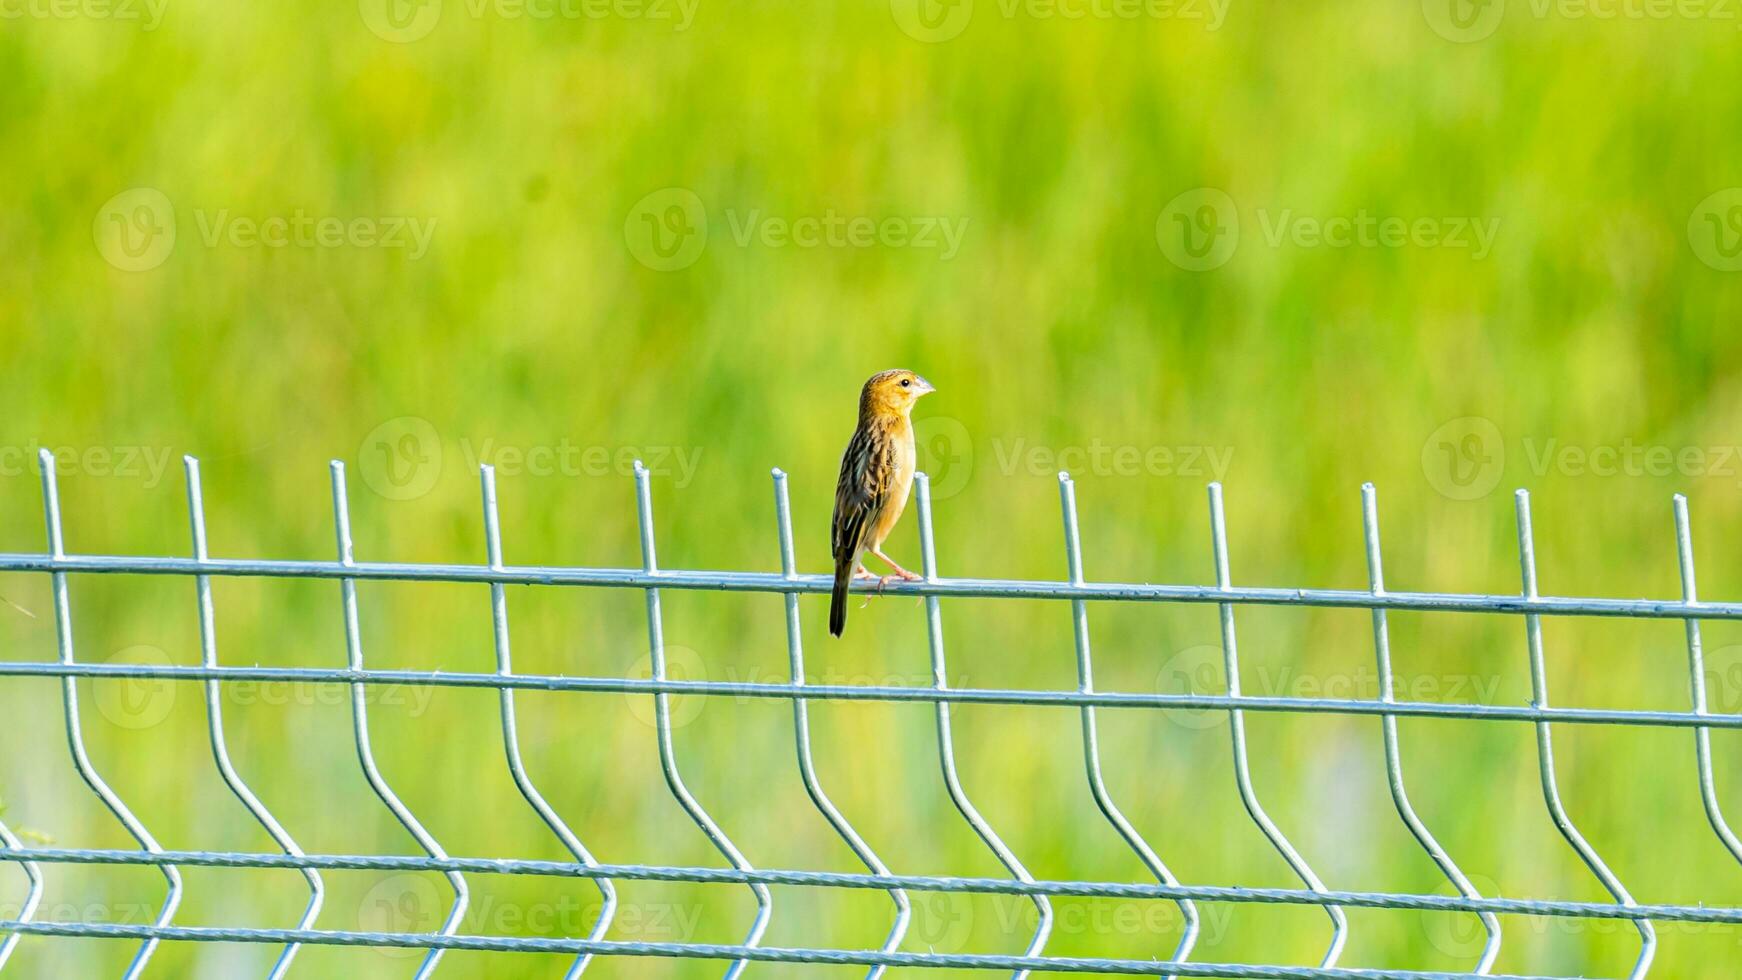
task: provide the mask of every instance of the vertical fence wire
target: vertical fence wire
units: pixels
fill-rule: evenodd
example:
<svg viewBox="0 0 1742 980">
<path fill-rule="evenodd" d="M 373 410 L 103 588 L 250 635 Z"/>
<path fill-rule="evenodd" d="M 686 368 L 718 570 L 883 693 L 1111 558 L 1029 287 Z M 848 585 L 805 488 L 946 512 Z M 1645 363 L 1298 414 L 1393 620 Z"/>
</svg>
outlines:
<svg viewBox="0 0 1742 980">
<path fill-rule="evenodd" d="M 208 732 L 215 762 L 225 784 L 274 841 L 286 854 L 300 857 L 305 853 L 241 778 L 233 766 L 225 736 L 221 704 L 223 695 L 217 678 L 205 681 Z M 184 463 L 193 554 L 198 561 L 205 561 L 209 557 L 199 460 L 185 455 Z M 195 575 L 202 666 L 210 668 L 218 667 L 214 609 L 209 575 Z M 324 900 L 324 886 L 318 871 L 306 867 L 302 872 L 310 891 L 310 897 L 296 928 L 302 930 L 312 928 Z M 268 980 L 280 980 L 288 971 L 300 946 L 293 942 L 285 947 L 268 974 Z"/>
<path fill-rule="evenodd" d="M 535 787 L 523 764 L 518 736 L 513 688 L 504 687 L 499 690 L 499 707 L 506 760 L 515 786 L 544 823 L 579 863 L 590 868 L 598 867 L 595 859 Z M 500 571 L 504 566 L 494 466 L 480 466 L 480 475 L 487 558 L 490 568 Z M 498 674 L 505 677 L 512 674 L 510 637 L 504 583 L 494 582 L 490 585 L 493 635 Z M 601 940 L 608 930 L 616 909 L 616 888 L 609 878 L 599 877 L 593 880 L 601 895 L 601 908 L 588 939 Z M 564 978 L 579 977 L 591 963 L 592 955 L 584 952 L 575 959 Z"/>
<path fill-rule="evenodd" d="M 661 767 L 671 792 L 684 810 L 734 868 L 743 871 L 753 870 L 752 866 L 720 827 L 692 795 L 679 773 L 673 743 L 668 693 L 654 693 L 656 730 Z M 658 574 L 648 470 L 637 459 L 634 469 L 643 569 L 650 577 Z M 659 588 L 645 588 L 652 679 L 656 681 L 666 680 L 665 652 Z M 759 909 L 743 946 L 754 948 L 759 945 L 771 919 L 772 899 L 768 886 L 754 882 L 750 887 Z M 738 959 L 730 966 L 724 976 L 726 980 L 732 980 L 742 974 L 750 960 Z"/>
<path fill-rule="evenodd" d="M 830 825 L 872 874 L 888 876 L 890 871 L 841 813 L 824 791 L 815 771 L 811 742 L 807 699 L 795 698 L 793 703 L 797 758 L 802 781 L 811 800 Z M 797 575 L 786 473 L 776 468 L 773 472 L 782 575 L 795 580 Z M 785 592 L 784 596 L 791 682 L 797 687 L 806 684 L 798 598 L 797 592 Z M 906 892 L 899 888 L 890 888 L 889 893 L 896 909 L 895 920 L 882 948 L 882 952 L 892 952 L 899 948 L 910 924 L 911 904 Z M 884 975 L 887 967 L 876 964 L 867 971 L 866 980 L 876 980 Z"/>
<path fill-rule="evenodd" d="M 1396 715 L 1384 714 L 1381 719 L 1388 783 L 1395 807 L 1409 831 L 1457 891 L 1466 898 L 1480 898 L 1479 893 L 1418 816 L 1409 799 L 1403 775 Z M 1362 487 L 1363 525 L 1371 591 L 1376 597 L 1385 593 L 1375 486 L 1369 482 Z M 1389 704 L 1395 701 L 1387 615 L 1383 608 L 1374 607 L 1372 615 L 1380 701 Z M 1497 918 L 1490 912 L 1479 912 L 1478 917 L 1487 937 L 1474 972 L 1478 976 L 1490 973 L 1501 948 L 1502 932 Z"/>
<path fill-rule="evenodd" d="M 1147 869 L 1163 884 L 1176 887 L 1179 882 L 1149 844 L 1138 833 L 1111 798 L 1102 773 L 1095 708 L 1084 705 L 1080 710 L 1086 772 L 1094 802 L 1122 839 L 1138 856 Z M 1069 578 L 1072 585 L 1082 585 L 1084 580 L 1074 484 L 1068 473 L 1060 472 L 1059 482 Z M 1086 602 L 1077 598 L 1071 604 L 1080 693 L 1093 693 L 1094 687 Z M 1195 904 L 1187 899 L 1177 903 L 1182 915 L 1183 933 L 1170 958 L 1178 963 L 1187 960 L 1198 938 L 1200 922 Z"/>
<path fill-rule="evenodd" d="M 360 765 L 371 788 L 398 821 L 431 857 L 446 859 L 447 854 L 387 783 L 374 760 L 369 734 L 365 684 L 354 682 L 350 686 L 352 698 L 353 732 Z M 332 496 L 339 561 L 346 566 L 355 565 L 344 464 L 336 460 L 331 463 Z M 340 578 L 348 667 L 355 671 L 364 669 L 355 577 Z M 449 871 L 445 875 L 456 898 L 439 932 L 443 936 L 455 936 L 469 902 L 469 888 L 459 872 Z M 417 980 L 423 980 L 433 973 L 445 949 L 436 947 L 429 950 L 415 974 Z"/>
<path fill-rule="evenodd" d="M 1709 822 L 1721 843 L 1733 858 L 1742 861 L 1742 845 L 1724 817 L 1719 803 L 1714 779 L 1709 728 L 1703 726 L 1694 728 L 1698 774 L 1702 803 Z M 1679 567 L 1684 602 L 1691 604 L 1697 601 L 1691 533 L 1686 496 L 1676 493 L 1673 500 Z M 1709 714 L 1703 653 L 1699 619 L 1689 617 L 1684 623 L 1688 650 L 1692 707 L 1697 715 Z"/>
<path fill-rule="evenodd" d="M 1635 904 L 1630 894 L 1572 822 L 1563 804 L 1556 779 L 1551 730 L 1549 722 L 1537 722 L 1536 729 L 1540 776 L 1546 804 L 1553 823 L 1582 860 L 1618 903 L 1629 906 Z M 1515 495 L 1518 542 L 1524 600 L 1538 599 L 1538 592 L 1529 493 L 1520 488 Z M 1532 706 L 1549 706 L 1540 614 L 1526 612 L 1525 618 L 1533 695 Z M 1641 937 L 1641 950 L 1628 980 L 1638 980 L 1646 975 L 1654 957 L 1656 946 L 1655 930 L 1649 921 L 1637 920 L 1636 925 Z"/>
<path fill-rule="evenodd" d="M 156 854 L 162 850 L 152 835 L 96 771 L 85 746 L 80 718 L 76 678 L 67 675 L 63 680 L 63 697 L 67 735 L 75 768 L 86 783 L 143 849 Z M 52 557 L 65 557 L 65 550 L 54 456 L 48 449 L 41 449 L 39 457 L 49 547 Z M 73 665 L 76 661 L 66 572 L 54 572 L 51 577 L 59 660 L 62 665 Z M 154 924 L 159 927 L 169 926 L 181 899 L 182 881 L 179 869 L 170 863 L 159 866 L 167 884 L 166 895 Z M 142 974 L 160 942 L 154 937 L 146 939 L 123 975 L 123 980 L 133 980 Z"/>
<path fill-rule="evenodd" d="M 935 710 L 941 769 L 948 795 L 975 832 L 1010 873 L 1019 881 L 1032 884 L 1035 879 L 974 806 L 962 786 L 957 772 L 949 703 L 940 699 Z M 918 472 L 913 481 L 917 499 L 924 579 L 934 583 L 938 577 L 928 475 Z M 924 600 L 934 689 L 948 689 L 947 671 L 939 601 L 937 595 L 927 595 Z M 1040 956 L 1052 929 L 1053 915 L 1051 904 L 1045 895 L 1035 894 L 1030 896 L 1037 913 L 1037 927 L 1024 956 Z M 1013 980 L 1029 977 L 1029 970 L 1015 970 Z"/>
<path fill-rule="evenodd" d="M 1229 711 L 1233 761 L 1237 786 L 1243 803 L 1250 817 L 1299 878 L 1314 892 L 1322 893 L 1327 890 L 1317 875 L 1268 815 L 1257 797 L 1250 771 L 1243 712 L 1236 708 Z M 1221 484 L 1213 482 L 1208 486 L 1213 553 L 1218 589 L 1225 591 L 1232 589 Z M 1226 686 L 1230 696 L 1240 695 L 1240 678 L 1233 603 L 1223 602 L 1219 606 Z M 1325 969 L 1334 966 L 1339 958 L 1347 938 L 1347 918 L 1343 908 L 1326 903 L 1323 907 L 1333 924 L 1332 940 L 1319 965 Z"/>
</svg>

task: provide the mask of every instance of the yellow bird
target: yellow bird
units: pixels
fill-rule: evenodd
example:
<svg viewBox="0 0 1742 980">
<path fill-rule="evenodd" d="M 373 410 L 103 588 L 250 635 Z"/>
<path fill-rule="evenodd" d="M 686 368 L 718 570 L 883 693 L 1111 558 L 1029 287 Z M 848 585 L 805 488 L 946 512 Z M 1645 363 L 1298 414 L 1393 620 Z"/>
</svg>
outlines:
<svg viewBox="0 0 1742 980">
<path fill-rule="evenodd" d="M 893 368 L 870 377 L 860 395 L 858 423 L 842 459 L 832 523 L 832 553 L 835 565 L 829 624 L 830 633 L 838 638 L 844 630 L 848 586 L 853 577 L 877 578 L 861 563 L 867 551 L 894 569 L 894 575 L 879 579 L 880 585 L 895 577 L 914 581 L 919 578 L 882 553 L 881 546 L 901 516 L 909 497 L 916 466 L 916 454 L 910 411 L 919 398 L 935 390 L 929 382 L 910 370 Z"/>
</svg>

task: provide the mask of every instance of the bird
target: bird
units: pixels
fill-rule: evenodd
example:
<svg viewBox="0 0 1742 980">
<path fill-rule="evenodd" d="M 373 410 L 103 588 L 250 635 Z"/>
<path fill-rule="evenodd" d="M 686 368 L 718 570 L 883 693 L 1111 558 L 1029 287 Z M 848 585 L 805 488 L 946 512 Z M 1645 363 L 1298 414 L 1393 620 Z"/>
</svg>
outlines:
<svg viewBox="0 0 1742 980">
<path fill-rule="evenodd" d="M 906 507 L 916 467 L 916 452 L 910 413 L 918 399 L 936 390 L 927 380 L 909 369 L 891 369 L 874 374 L 864 385 L 860 394 L 857 425 L 842 457 L 831 528 L 834 576 L 830 607 L 829 631 L 835 638 L 843 635 L 848 587 L 853 577 L 876 578 L 862 563 L 865 553 L 873 554 L 893 569 L 895 574 L 879 578 L 879 588 L 893 578 L 919 580 L 880 550 Z"/>
</svg>

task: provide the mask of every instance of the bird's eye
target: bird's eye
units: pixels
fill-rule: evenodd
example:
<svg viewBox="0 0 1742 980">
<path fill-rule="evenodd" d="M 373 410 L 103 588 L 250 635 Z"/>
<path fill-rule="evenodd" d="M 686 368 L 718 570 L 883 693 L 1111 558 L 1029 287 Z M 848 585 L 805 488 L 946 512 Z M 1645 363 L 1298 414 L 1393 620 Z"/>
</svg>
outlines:
<svg viewBox="0 0 1742 980">
<path fill-rule="evenodd" d="M 905 379 L 900 382 L 902 387 L 910 387 L 910 379 Z"/>
</svg>

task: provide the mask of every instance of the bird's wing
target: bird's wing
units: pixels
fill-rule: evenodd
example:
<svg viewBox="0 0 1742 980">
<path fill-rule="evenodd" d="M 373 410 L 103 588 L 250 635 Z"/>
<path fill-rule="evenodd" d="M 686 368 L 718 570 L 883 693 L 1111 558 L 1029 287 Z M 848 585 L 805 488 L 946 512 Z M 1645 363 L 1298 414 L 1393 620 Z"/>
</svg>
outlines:
<svg viewBox="0 0 1742 980">
<path fill-rule="evenodd" d="M 832 553 L 837 562 L 853 560 L 864 546 L 877 517 L 889 503 L 895 472 L 892 442 L 887 433 L 874 424 L 862 424 L 855 432 L 843 456 L 836 497 L 832 528 Z"/>
</svg>

